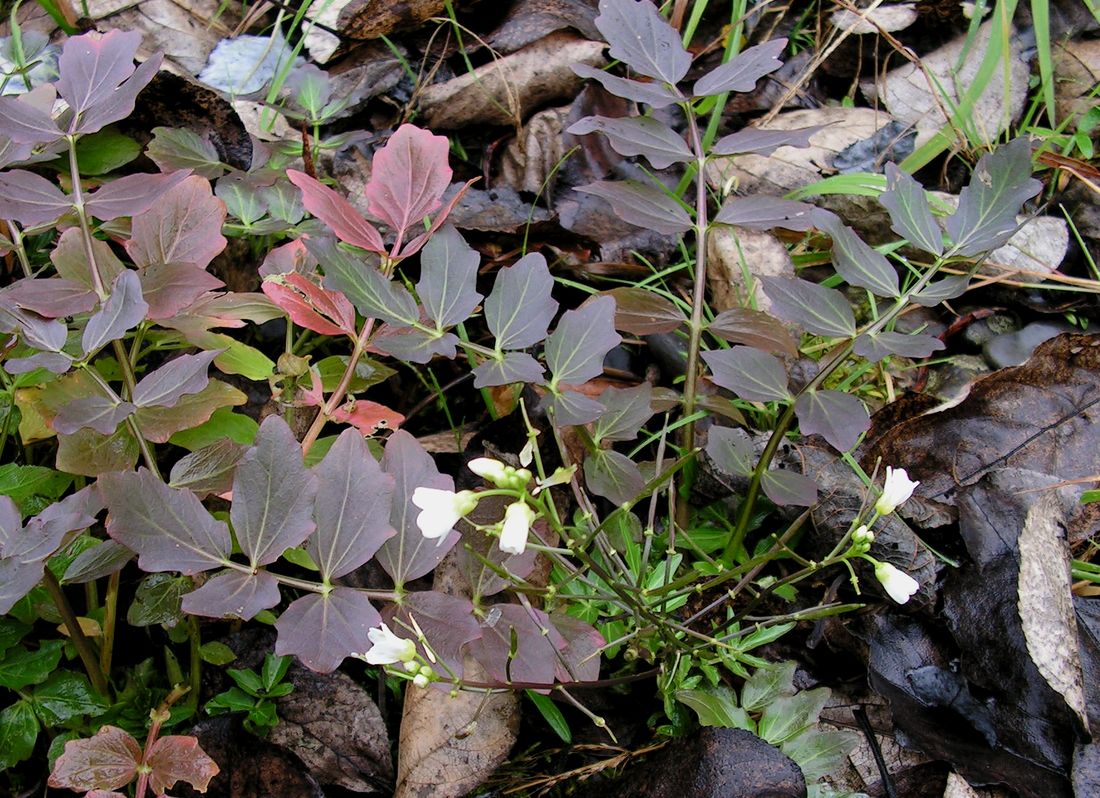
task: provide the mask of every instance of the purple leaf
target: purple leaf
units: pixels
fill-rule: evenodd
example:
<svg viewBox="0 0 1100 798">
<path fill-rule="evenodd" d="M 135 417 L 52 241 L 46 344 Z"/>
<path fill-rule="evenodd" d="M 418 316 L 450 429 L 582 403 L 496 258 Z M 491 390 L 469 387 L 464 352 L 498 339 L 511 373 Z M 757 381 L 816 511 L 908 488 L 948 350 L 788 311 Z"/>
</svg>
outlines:
<svg viewBox="0 0 1100 798">
<path fill-rule="evenodd" d="M 491 612 L 496 618 L 481 625 L 481 637 L 470 644 L 470 652 L 496 682 L 502 683 L 521 682 L 551 686 L 554 679 L 557 661 L 555 646 L 564 646 L 564 641 L 544 613 L 534 609 L 530 611 L 517 604 L 493 605 Z M 539 621 L 532 618 L 532 612 Z"/>
<path fill-rule="evenodd" d="M 385 542 L 379 550 L 376 559 L 399 587 L 431 571 L 460 539 L 459 533 L 453 531 L 440 541 L 425 539 L 415 521 L 421 509 L 412 503 L 413 492 L 420 486 L 453 491 L 454 483 L 451 477 L 440 473 L 431 457 L 410 433 L 400 430 L 391 435 L 387 442 L 381 468 L 395 480 L 390 522 L 398 534 Z"/>
<path fill-rule="evenodd" d="M 230 515 L 239 545 L 254 568 L 275 562 L 286 549 L 300 545 L 315 529 L 312 513 L 314 495 L 317 489 L 316 481 L 303 464 L 301 448 L 286 422 L 279 415 L 271 415 L 264 420 L 257 433 L 255 443 L 244 455 L 238 464 L 233 484 L 233 502 Z"/>
<path fill-rule="evenodd" d="M 5 558 L 0 560 L 0 614 L 6 614 L 41 581 L 44 571 L 44 560 L 24 561 L 17 558 Z"/>
<path fill-rule="evenodd" d="M 711 149 L 712 155 L 758 154 L 764 156 L 769 155 L 781 146 L 804 147 L 809 146 L 811 136 L 821 130 L 823 125 L 789 130 L 771 130 L 759 128 L 745 128 L 718 140 Z"/>
<path fill-rule="evenodd" d="M 711 96 L 727 92 L 751 92 L 760 78 L 780 68 L 783 63 L 777 59 L 786 47 L 787 38 L 776 39 L 748 48 L 700 78 L 694 85 L 693 92 L 695 96 Z"/>
<path fill-rule="evenodd" d="M 91 396 L 77 399 L 63 406 L 54 418 L 52 424 L 55 431 L 62 434 L 71 434 L 82 428 L 89 428 L 104 435 L 112 435 L 120 424 L 134 412 L 135 406 L 129 402 L 116 403 L 113 399 L 107 397 Z"/>
<path fill-rule="evenodd" d="M 598 420 L 593 431 L 594 441 L 632 441 L 636 439 L 640 429 L 653 414 L 652 403 L 652 387 L 647 381 L 635 387 L 624 389 L 608 388 L 600 395 L 599 402 L 605 406 L 605 411 Z"/>
<path fill-rule="evenodd" d="M 376 263 L 366 262 L 338 248 L 332 240 L 327 238 L 319 239 L 311 238 L 306 243 L 309 252 L 317 258 L 325 272 L 324 286 L 328 289 L 340 292 L 367 318 L 376 318 L 396 326 L 408 326 L 420 320 L 416 301 L 404 286 L 384 276 Z"/>
<path fill-rule="evenodd" d="M 164 197 L 167 192 L 190 175 L 190 170 L 183 170 L 165 174 L 135 174 L 115 179 L 93 192 L 87 200 L 85 207 L 88 214 L 102 220 L 111 220 L 124 216 L 136 216 L 143 213 Z"/>
<path fill-rule="evenodd" d="M 183 596 L 181 607 L 183 611 L 193 615 L 216 618 L 237 618 L 249 620 L 262 610 L 272 608 L 280 602 L 279 581 L 268 572 L 261 570 L 251 573 L 227 569 L 216 575 L 199 588 Z"/>
<path fill-rule="evenodd" d="M 25 342 L 36 348 L 53 352 L 59 351 L 66 343 L 68 331 L 66 325 L 59 321 L 42 318 L 36 314 L 14 306 L 4 294 L 0 292 L 0 330 L 10 332 L 18 328 Z"/>
<path fill-rule="evenodd" d="M 881 297 L 895 298 L 899 296 L 898 276 L 886 257 L 869 246 L 849 227 L 841 223 L 838 218 L 832 217 L 823 227 L 833 239 L 832 257 L 835 269 L 845 281 L 852 285 L 862 287 Z"/>
<path fill-rule="evenodd" d="M 673 331 L 679 328 L 686 320 L 683 312 L 668 299 L 643 288 L 633 287 L 620 287 L 604 292 L 614 298 L 616 303 L 615 329 L 638 335 L 647 335 Z"/>
<path fill-rule="evenodd" d="M 553 281 L 544 257 L 538 253 L 530 253 L 511 266 L 498 271 L 493 288 L 485 301 L 484 308 L 486 323 L 496 339 L 498 350 L 524 348 L 533 346 L 545 339 L 548 328 L 559 306 L 551 296 Z"/>
<path fill-rule="evenodd" d="M 841 338 L 854 337 L 856 329 L 854 315 L 847 299 L 841 292 L 799 279 L 761 277 L 761 282 L 766 295 L 772 300 L 775 314 L 785 320 L 797 323 L 813 334 Z"/>
<path fill-rule="evenodd" d="M 880 203 L 888 210 L 892 223 L 892 230 L 918 248 L 935 255 L 941 255 L 943 251 L 943 235 L 931 211 L 923 187 L 909 175 L 903 172 L 893 163 L 885 164 L 885 173 L 887 180 L 887 189 L 879 198 Z"/>
<path fill-rule="evenodd" d="M 115 281 L 110 295 L 103 303 L 101 309 L 89 318 L 82 337 L 82 346 L 84 354 L 91 354 L 110 342 L 123 337 L 127 331 L 137 326 L 146 316 L 149 307 L 142 297 L 140 281 L 136 272 L 128 270 L 119 274 Z"/>
<path fill-rule="evenodd" d="M 778 358 L 754 348 L 743 346 L 736 346 L 725 350 L 716 350 L 702 353 L 702 357 L 712 371 L 714 382 L 746 400 L 764 402 L 789 400 L 786 369 Z"/>
<path fill-rule="evenodd" d="M 888 356 L 893 355 L 916 359 L 926 358 L 935 352 L 945 348 L 945 344 L 940 339 L 930 335 L 920 334 L 907 334 L 885 331 L 871 335 L 865 334 L 856 338 L 854 349 L 855 353 L 876 363 Z"/>
<path fill-rule="evenodd" d="M 138 67 L 131 77 L 106 97 L 81 114 L 76 132 L 86 135 L 97 131 L 109 124 L 124 119 L 132 114 L 135 107 L 137 95 L 157 75 L 163 56 L 158 52 Z"/>
<path fill-rule="evenodd" d="M 56 374 L 63 374 L 71 368 L 73 360 L 70 356 L 59 352 L 39 352 L 29 357 L 21 358 L 10 358 L 4 361 L 4 369 L 12 374 L 18 374 L 27 373 L 36 369 L 41 368 Z"/>
<path fill-rule="evenodd" d="M 581 393 L 574 391 L 563 391 L 557 394 L 553 394 L 548 397 L 547 411 L 555 427 L 576 426 L 590 423 L 598 418 L 605 410 L 604 406 L 597 401 Z"/>
<path fill-rule="evenodd" d="M 457 675 L 462 675 L 463 647 L 481 635 L 473 604 L 468 598 L 432 591 L 419 591 L 408 594 L 399 606 L 390 624 L 391 629 L 399 636 L 413 638 L 413 620 L 424 633 L 434 655 L 443 662 L 450 671 Z M 428 654 L 418 642 L 418 648 L 423 656 Z"/>
<path fill-rule="evenodd" d="M 78 114 L 106 100 L 135 70 L 133 61 L 142 38 L 140 32 L 112 30 L 105 34 L 94 31 L 67 39 L 57 65 L 61 76 L 55 85 L 61 97 L 68 103 L 74 114 Z"/>
<path fill-rule="evenodd" d="M 1016 218 L 1024 201 L 1033 196 L 1042 188 L 1042 183 L 1032 177 L 1031 145 L 1026 138 L 1019 138 L 978 160 L 969 184 L 960 191 L 958 208 L 946 221 L 947 233 L 955 244 L 950 251 L 952 255 L 972 256 L 1000 246 L 1014 233 L 1018 226 Z"/>
<path fill-rule="evenodd" d="M 144 468 L 136 472 L 105 473 L 100 476 L 97 486 L 109 511 L 106 527 L 108 535 L 139 554 L 139 567 L 146 571 L 178 571 L 189 576 L 227 564 L 231 546 L 229 531 L 224 522 L 216 521 L 190 491 L 171 489 Z"/>
<path fill-rule="evenodd" d="M 49 114 L 39 109 L 30 103 L 11 96 L 0 97 L 0 133 L 18 144 L 35 145 L 52 143 L 64 135 Z"/>
<path fill-rule="evenodd" d="M 82 284 L 60 278 L 25 278 L 15 282 L 3 291 L 4 295 L 18 306 L 32 311 L 42 316 L 55 319 L 87 312 L 94 308 L 98 300 L 95 293 Z"/>
<path fill-rule="evenodd" d="M 663 191 L 652 186 L 635 181 L 598 181 L 575 189 L 580 192 L 596 195 L 608 201 L 617 215 L 626 222 L 664 234 L 673 235 L 685 232 L 693 227 L 692 219 L 682 205 Z"/>
<path fill-rule="evenodd" d="M 563 314 L 554 332 L 546 339 L 545 350 L 546 362 L 552 374 L 551 388 L 555 389 L 560 384 L 578 385 L 602 374 L 604 357 L 623 340 L 614 330 L 615 302 L 611 296 L 604 295 L 589 299 L 580 307 Z"/>
<path fill-rule="evenodd" d="M 828 443 L 841 452 L 847 452 L 855 445 L 859 438 L 870 426 L 870 418 L 866 407 L 860 399 L 850 394 L 828 390 L 811 390 L 802 394 L 798 399 L 795 406 L 801 433 L 806 434 L 820 434 Z"/>
<path fill-rule="evenodd" d="M 350 203 L 333 190 L 323 185 L 307 174 L 294 170 L 287 170 L 286 174 L 289 180 L 302 191 L 302 198 L 305 209 L 326 224 L 341 241 L 377 253 L 384 253 L 386 249 L 380 233 L 353 208 Z"/>
<path fill-rule="evenodd" d="M 559 682 L 566 683 L 577 681 L 594 681 L 599 678 L 600 668 L 600 660 L 599 653 L 607 643 L 597 630 L 587 623 L 562 612 L 556 612 L 549 616 L 549 620 L 565 644 L 557 646 L 559 654 L 556 664 L 556 677 Z"/>
<path fill-rule="evenodd" d="M 539 383 L 543 381 L 544 369 L 534 357 L 524 352 L 506 352 L 499 360 L 493 359 L 487 360 L 474 368 L 473 373 L 475 377 L 474 387 L 478 389 L 516 383 Z"/>
<path fill-rule="evenodd" d="M 627 456 L 613 450 L 598 449 L 588 454 L 583 462 L 583 470 L 587 487 L 592 492 L 609 500 L 617 505 L 634 501 L 643 492 L 646 482 L 638 466 Z"/>
<path fill-rule="evenodd" d="M 944 301 L 956 298 L 966 293 L 969 288 L 969 276 L 965 275 L 949 276 L 929 284 L 923 289 L 911 295 L 911 299 L 914 303 L 928 307 L 933 307 Z"/>
<path fill-rule="evenodd" d="M 582 64 L 574 64 L 570 68 L 579 76 L 596 80 L 609 92 L 617 96 L 636 102 L 646 103 L 657 110 L 677 102 L 682 99 L 677 93 L 663 84 L 638 81 L 614 76 L 603 70 Z"/>
<path fill-rule="evenodd" d="M 832 214 L 806 203 L 759 195 L 746 197 L 732 197 L 725 202 L 714 218 L 714 223 L 734 225 L 754 230 L 770 230 L 777 227 L 797 231 L 806 231 L 821 227 Z"/>
<path fill-rule="evenodd" d="M 782 506 L 789 505 L 811 507 L 817 503 L 817 487 L 815 482 L 807 476 L 786 470 L 769 470 L 762 476 L 761 485 L 766 495 L 774 504 Z"/>
<path fill-rule="evenodd" d="M 198 393 L 203 390 L 209 382 L 207 371 L 210 364 L 221 352 L 217 350 L 193 355 L 181 355 L 144 377 L 135 387 L 131 398 L 135 405 L 143 406 L 173 407 L 183 395 Z"/>
<path fill-rule="evenodd" d="M 313 469 L 318 485 L 314 513 L 316 531 L 307 541 L 307 549 L 318 567 L 325 583 L 350 573 L 368 561 L 386 540 L 397 534 L 390 523 L 394 485 L 393 477 L 384 473 L 368 449 L 361 433 L 356 429 L 347 429 L 338 437 L 321 462 Z"/>
<path fill-rule="evenodd" d="M 753 474 L 756 459 L 751 440 L 745 430 L 739 428 L 721 427 L 711 427 L 705 451 L 719 469 L 728 474 L 749 477 Z"/>
<path fill-rule="evenodd" d="M 171 408 L 154 406 L 138 407 L 135 413 L 134 419 L 145 438 L 151 442 L 160 443 L 166 442 L 177 432 L 203 424 L 220 408 L 244 404 L 247 400 L 245 394 L 223 381 L 211 380 L 205 388 L 197 393 L 183 395 Z"/>
<path fill-rule="evenodd" d="M 71 227 L 62 232 L 50 254 L 50 258 L 60 277 L 82 285 L 89 289 L 93 289 L 93 279 L 84 244 L 82 234 L 78 227 Z M 92 238 L 92 251 L 104 284 L 111 284 L 125 268 L 106 242 Z"/>
<path fill-rule="evenodd" d="M 679 35 L 648 0 L 600 0 L 600 12 L 595 21 L 596 26 L 611 46 L 609 52 L 612 58 L 622 61 L 641 74 L 675 85 L 683 78 L 691 64 L 692 56 L 685 50 Z"/>
<path fill-rule="evenodd" d="M 783 356 L 795 357 L 797 353 L 797 343 L 788 330 L 775 318 L 762 312 L 744 308 L 732 308 L 718 314 L 706 327 L 708 332 L 729 342 L 749 346 Z"/>
<path fill-rule="evenodd" d="M 417 292 L 429 318 L 435 321 L 439 329 L 455 325 L 466 320 L 483 298 L 476 290 L 476 278 L 481 256 L 468 245 L 459 232 L 452 225 L 447 225 L 432 236 L 421 252 L 421 277 L 417 284 Z"/>
<path fill-rule="evenodd" d="M 643 155 L 657 169 L 664 169 L 675 163 L 691 161 L 694 156 L 680 135 L 662 122 L 648 117 L 613 118 L 599 116 L 589 116 L 573 124 L 566 132 L 576 135 L 584 135 L 599 131 L 605 135 L 614 150 L 624 156 Z"/>
<path fill-rule="evenodd" d="M 0 174 L 0 218 L 13 219 L 27 226 L 31 226 L 53 221 L 72 208 L 72 200 L 52 182 L 34 173 L 23 170 L 11 170 Z"/>
<path fill-rule="evenodd" d="M 155 265 L 189 265 L 204 269 L 215 256 L 225 248 L 227 242 L 220 232 L 226 216 L 225 203 L 213 196 L 208 180 L 192 174 L 167 190 L 156 204 L 133 219 L 131 239 L 126 243 L 127 250 L 138 266 L 144 268 Z"/>
<path fill-rule="evenodd" d="M 193 265 L 181 264 L 155 264 L 142 270 L 139 276 L 142 284 L 143 297 L 149 305 L 148 318 L 159 321 L 171 319 L 208 292 L 224 286 L 223 282 L 202 268 Z"/>
<path fill-rule="evenodd" d="M 0 495 L 0 558 L 9 556 L 5 548 L 21 533 L 23 527 L 21 514 L 13 499 L 6 495 Z"/>
<path fill-rule="evenodd" d="M 383 147 L 376 152 L 372 164 L 371 177 L 365 191 L 369 211 L 392 228 L 401 237 L 406 228 L 421 221 L 441 205 L 441 197 L 451 182 L 452 171 L 448 164 L 449 143 L 446 137 L 436 135 L 411 125 L 406 124 L 399 127 Z"/>
<path fill-rule="evenodd" d="M 327 673 L 334 671 L 347 656 L 366 652 L 372 645 L 367 634 L 368 630 L 380 626 L 381 616 L 363 594 L 353 589 L 339 587 L 323 595 L 308 595 L 294 601 L 282 614 L 275 625 L 278 633 L 275 649 L 277 655 L 295 655 L 305 665 L 316 672 Z"/>
<path fill-rule="evenodd" d="M 437 354 L 449 359 L 453 359 L 456 355 L 459 339 L 451 333 L 441 334 L 419 330 L 397 331 L 385 329 L 372 339 L 372 346 L 379 351 L 413 363 L 425 364 L 431 361 Z"/>
</svg>

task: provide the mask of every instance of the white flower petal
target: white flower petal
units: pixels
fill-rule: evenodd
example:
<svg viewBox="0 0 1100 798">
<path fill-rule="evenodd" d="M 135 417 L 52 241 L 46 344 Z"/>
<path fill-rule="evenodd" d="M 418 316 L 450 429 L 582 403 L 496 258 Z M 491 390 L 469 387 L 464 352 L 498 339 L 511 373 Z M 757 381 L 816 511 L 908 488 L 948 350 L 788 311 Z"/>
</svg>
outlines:
<svg viewBox="0 0 1100 798">
<path fill-rule="evenodd" d="M 526 547 L 530 528 L 536 517 L 536 513 L 524 502 L 520 501 L 509 505 L 505 512 L 505 515 L 498 544 L 501 551 L 506 553 L 518 555 L 523 553 Z"/>
<path fill-rule="evenodd" d="M 876 503 L 875 508 L 880 515 L 887 515 L 893 512 L 900 505 L 909 499 L 920 482 L 910 480 L 905 469 L 897 469 L 887 466 L 886 471 L 886 477 L 881 495 Z"/>
<path fill-rule="evenodd" d="M 878 561 L 875 565 L 875 575 L 891 599 L 900 604 L 904 604 L 916 593 L 920 586 L 918 581 L 903 571 L 888 563 Z"/>
<path fill-rule="evenodd" d="M 472 472 L 482 478 L 497 485 L 506 478 L 507 474 L 505 464 L 495 459 L 482 457 L 471 460 L 467 465 Z"/>
<path fill-rule="evenodd" d="M 411 640 L 399 637 L 392 632 L 384 622 L 380 627 L 376 629 L 369 629 L 367 634 L 373 645 L 366 653 L 364 658 L 369 664 L 382 665 L 400 662 L 408 662 L 414 659 L 416 655 L 416 644 Z"/>
</svg>

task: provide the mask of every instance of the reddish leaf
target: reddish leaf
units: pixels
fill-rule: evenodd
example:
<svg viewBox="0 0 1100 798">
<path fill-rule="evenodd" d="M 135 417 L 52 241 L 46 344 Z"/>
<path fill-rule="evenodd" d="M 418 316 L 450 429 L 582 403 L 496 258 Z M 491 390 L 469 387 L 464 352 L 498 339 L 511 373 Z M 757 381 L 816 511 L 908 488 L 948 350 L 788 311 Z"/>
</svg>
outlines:
<svg viewBox="0 0 1100 798">
<path fill-rule="evenodd" d="M 341 335 L 356 336 L 354 308 L 343 294 L 320 287 L 304 275 L 292 272 L 269 277 L 262 283 L 262 290 L 274 303 L 284 310 L 295 324 L 323 335 Z"/>
<path fill-rule="evenodd" d="M 97 300 L 96 294 L 81 283 L 59 278 L 41 278 L 37 279 L 25 278 L 16 282 L 4 291 L 4 295 L 18 306 L 32 311 L 47 318 L 59 318 L 86 312 L 95 307 Z"/>
<path fill-rule="evenodd" d="M 548 617 L 551 623 L 564 640 L 564 646 L 558 646 L 560 658 L 556 665 L 556 674 L 558 681 L 565 683 L 572 681 L 593 681 L 599 678 L 600 666 L 599 653 L 606 643 L 600 633 L 588 623 L 560 611 Z"/>
<path fill-rule="evenodd" d="M 190 170 L 182 170 L 166 174 L 135 174 L 116 179 L 104 185 L 91 194 L 86 203 L 86 210 L 88 214 L 102 220 L 111 220 L 123 216 L 135 216 L 145 212 L 167 192 L 190 175 Z"/>
<path fill-rule="evenodd" d="M 171 319 L 188 307 L 206 293 L 224 286 L 223 282 L 202 268 L 188 264 L 155 264 L 141 271 L 140 277 L 144 298 L 149 305 L 148 317 L 156 321 Z"/>
<path fill-rule="evenodd" d="M 311 594 L 298 599 L 285 610 L 276 623 L 278 634 L 275 651 L 280 655 L 295 655 L 310 669 L 323 673 L 334 671 L 347 656 L 367 651 L 372 645 L 367 634 L 369 629 L 380 625 L 382 618 L 363 593 L 349 588 L 338 587 L 323 595 Z"/>
<path fill-rule="evenodd" d="M 400 126 L 384 147 L 376 153 L 372 165 L 372 174 L 366 190 L 369 211 L 394 229 L 399 236 L 411 225 L 418 223 L 440 206 L 443 193 L 450 184 L 452 172 L 448 164 L 449 143 L 446 137 L 434 135 L 428 131 L 407 124 Z"/>
<path fill-rule="evenodd" d="M 145 61 L 122 85 L 84 112 L 81 116 L 77 132 L 84 134 L 94 133 L 106 125 L 124 119 L 133 113 L 138 93 L 150 82 L 157 73 L 164 56 L 158 52 Z"/>
<path fill-rule="evenodd" d="M 348 423 L 357 428 L 362 435 L 369 436 L 381 429 L 397 429 L 404 420 L 404 416 L 379 403 L 367 400 L 353 398 L 332 413 L 333 420 L 339 423 Z"/>
<path fill-rule="evenodd" d="M 147 753 L 144 764 L 151 768 L 150 785 L 155 793 L 159 796 L 172 787 L 179 781 L 185 781 L 199 791 L 205 792 L 211 779 L 219 773 L 219 766 L 202 750 L 196 737 L 172 735 L 158 739 Z"/>
<path fill-rule="evenodd" d="M 135 72 L 134 59 L 142 38 L 138 31 L 112 30 L 105 34 L 94 31 L 68 39 L 63 48 L 58 65 L 61 76 L 55 85 L 60 95 L 77 115 L 103 101 L 118 88 L 121 83 Z"/>
<path fill-rule="evenodd" d="M 227 383 L 219 380 L 211 380 L 204 389 L 197 393 L 184 395 L 171 407 L 138 407 L 134 417 L 144 436 L 149 440 L 156 443 L 164 443 L 177 432 L 197 426 L 207 421 L 216 410 L 225 407 L 241 405 L 247 401 L 245 394 Z"/>
<path fill-rule="evenodd" d="M 668 299 L 645 289 L 634 287 L 621 287 L 604 292 L 615 298 L 615 329 L 638 335 L 672 332 L 686 322 L 683 312 Z"/>
<path fill-rule="evenodd" d="M 408 594 L 396 611 L 389 624 L 395 634 L 411 639 L 415 637 L 413 622 L 423 631 L 433 653 L 453 673 L 462 674 L 463 647 L 480 636 L 481 632 L 471 601 L 467 598 L 434 591 L 416 591 Z M 418 649 L 426 656 L 423 645 L 418 643 Z"/>
<path fill-rule="evenodd" d="M 72 201 L 54 183 L 32 172 L 17 169 L 0 174 L 0 218 L 13 219 L 27 226 L 53 221 L 72 207 Z"/>
<path fill-rule="evenodd" d="M 75 791 L 110 790 L 124 786 L 133 779 L 141 759 L 141 750 L 134 738 L 122 729 L 112 726 L 103 726 L 92 738 L 70 740 L 65 745 L 64 752 L 57 760 L 48 781 L 49 787 L 70 789 Z"/>
<path fill-rule="evenodd" d="M 308 211 L 327 225 L 341 240 L 372 252 L 385 253 L 386 249 L 380 233 L 368 222 L 339 194 L 306 174 L 295 170 L 287 170 L 286 174 L 289 180 L 302 191 L 303 204 Z"/>
<path fill-rule="evenodd" d="M 218 574 L 199 588 L 185 595 L 181 605 L 183 611 L 191 614 L 216 618 L 233 617 L 249 620 L 262 610 L 275 606 L 281 600 L 277 579 L 266 571 L 261 570 L 254 573 L 246 573 L 228 569 Z"/>
<path fill-rule="evenodd" d="M 168 190 L 156 205 L 133 219 L 131 240 L 127 244 L 127 250 L 138 266 L 145 267 L 159 264 L 189 265 L 204 269 L 215 256 L 225 248 L 227 242 L 220 232 L 226 216 L 225 203 L 214 197 L 207 179 L 192 175 Z"/>
<path fill-rule="evenodd" d="M 729 342 L 757 348 L 779 355 L 793 357 L 797 356 L 797 343 L 788 330 L 771 315 L 745 308 L 732 308 L 718 314 L 707 327 L 707 331 Z"/>
</svg>

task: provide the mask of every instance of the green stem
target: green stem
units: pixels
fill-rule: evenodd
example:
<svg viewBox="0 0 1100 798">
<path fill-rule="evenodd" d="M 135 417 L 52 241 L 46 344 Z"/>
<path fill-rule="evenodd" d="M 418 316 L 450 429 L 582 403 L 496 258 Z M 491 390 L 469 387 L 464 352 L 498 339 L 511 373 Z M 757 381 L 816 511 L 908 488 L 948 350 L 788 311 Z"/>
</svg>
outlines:
<svg viewBox="0 0 1100 798">
<path fill-rule="evenodd" d="M 109 697 L 109 686 L 97 659 L 92 644 L 84 633 L 74 612 L 57 578 L 47 566 L 44 571 L 44 583 L 58 611 L 95 690 L 101 695 Z"/>
</svg>

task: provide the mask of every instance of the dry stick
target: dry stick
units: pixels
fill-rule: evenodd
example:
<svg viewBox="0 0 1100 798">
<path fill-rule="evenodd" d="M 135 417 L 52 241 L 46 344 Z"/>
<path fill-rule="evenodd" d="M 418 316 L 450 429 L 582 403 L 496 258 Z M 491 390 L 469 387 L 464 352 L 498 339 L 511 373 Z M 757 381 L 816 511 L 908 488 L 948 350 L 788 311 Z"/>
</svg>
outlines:
<svg viewBox="0 0 1100 798">
<path fill-rule="evenodd" d="M 318 413 L 301 444 L 303 455 L 307 454 L 319 436 L 322 429 L 345 396 L 353 378 L 359 361 L 365 350 L 366 344 L 373 330 L 374 318 L 366 319 L 360 332 L 355 341 L 352 353 L 340 382 Z"/>
</svg>

